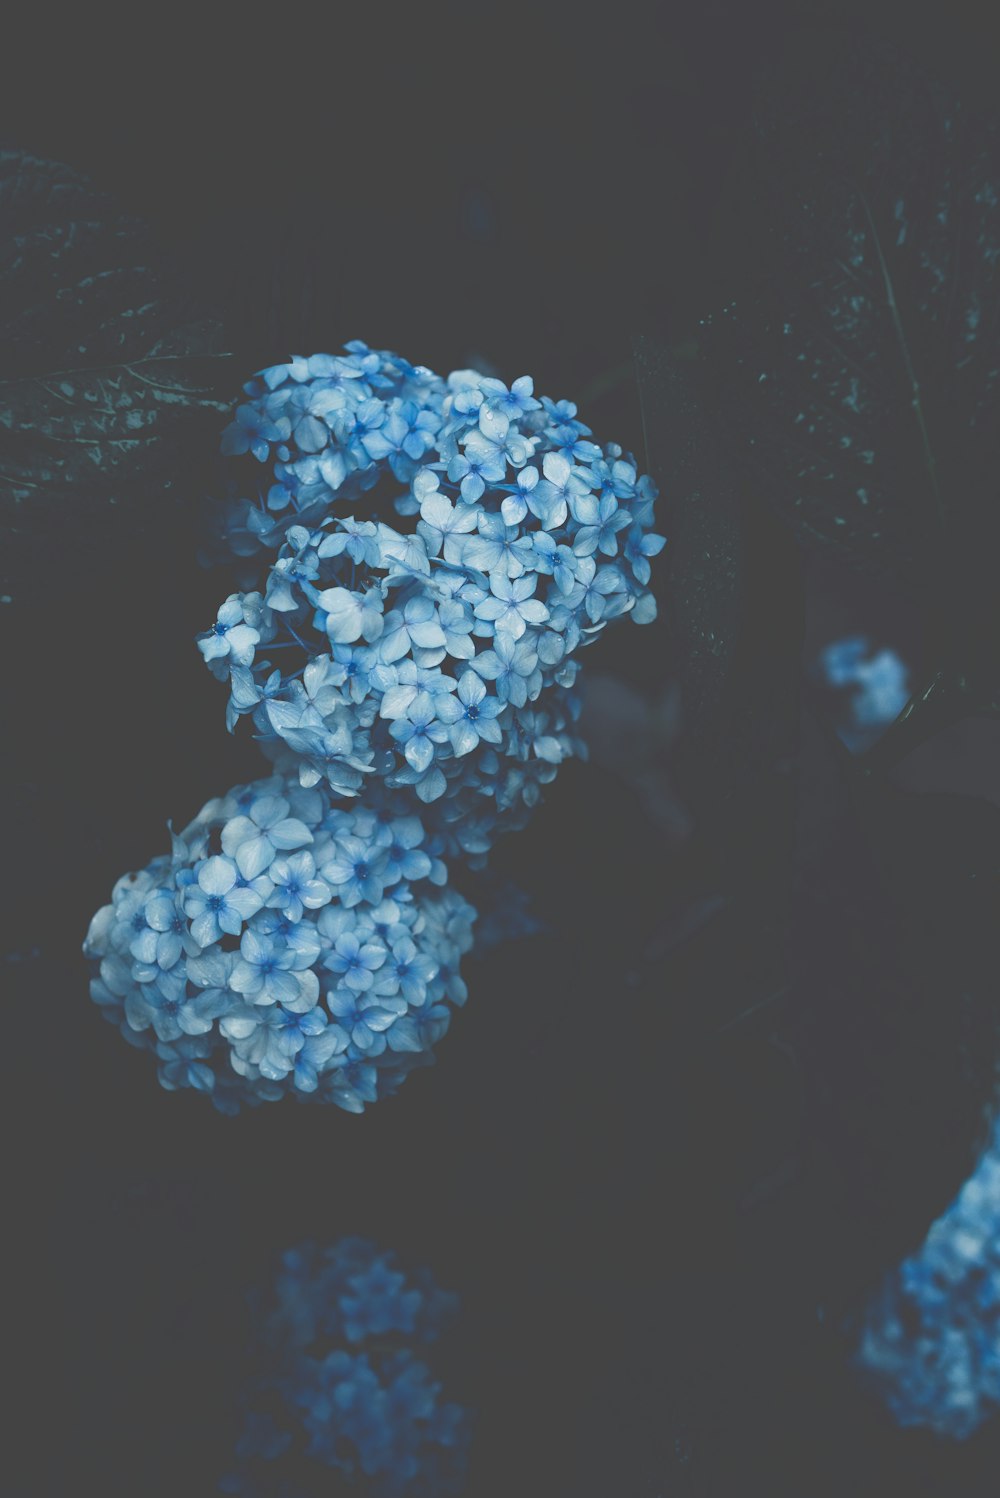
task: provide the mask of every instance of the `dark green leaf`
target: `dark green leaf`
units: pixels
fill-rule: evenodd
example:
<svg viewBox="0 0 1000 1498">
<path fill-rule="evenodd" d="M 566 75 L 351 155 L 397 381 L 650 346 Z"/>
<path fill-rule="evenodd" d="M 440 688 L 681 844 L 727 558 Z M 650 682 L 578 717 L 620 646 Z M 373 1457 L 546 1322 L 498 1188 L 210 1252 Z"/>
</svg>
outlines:
<svg viewBox="0 0 1000 1498">
<path fill-rule="evenodd" d="M 707 320 L 704 345 L 715 376 L 720 431 L 753 477 L 755 491 L 772 502 L 804 543 L 901 579 L 912 593 L 946 570 L 945 553 L 960 552 L 967 593 L 977 592 L 977 558 L 996 541 L 1000 430 L 996 415 L 1000 384 L 1000 165 L 996 124 L 976 119 L 944 89 L 894 53 L 867 50 L 860 54 L 822 53 L 811 68 L 798 59 L 795 75 L 771 79 L 756 121 L 757 145 L 746 206 L 736 226 L 752 292 Z"/>
<path fill-rule="evenodd" d="M 170 496 L 192 500 L 186 484 L 199 460 L 210 454 L 235 391 L 220 328 L 185 292 L 181 276 L 157 252 L 146 229 L 70 169 L 20 153 L 0 153 L 0 513 L 8 539 L 6 593 L 37 586 L 43 568 L 50 581 L 54 568 L 72 567 L 106 538 L 108 521 L 135 534 L 170 511 Z"/>
</svg>

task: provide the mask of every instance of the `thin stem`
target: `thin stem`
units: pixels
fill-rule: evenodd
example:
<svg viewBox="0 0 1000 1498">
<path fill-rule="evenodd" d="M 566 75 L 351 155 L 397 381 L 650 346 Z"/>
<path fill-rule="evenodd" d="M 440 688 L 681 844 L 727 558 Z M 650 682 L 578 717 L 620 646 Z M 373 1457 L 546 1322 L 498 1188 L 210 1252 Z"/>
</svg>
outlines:
<svg viewBox="0 0 1000 1498">
<path fill-rule="evenodd" d="M 935 734 L 957 722 L 972 710 L 968 686 L 963 678 L 955 678 L 939 668 L 910 699 L 901 713 L 875 745 L 857 758 L 858 769 L 862 775 L 884 774 L 893 768 L 909 753 Z"/>
<path fill-rule="evenodd" d="M 904 332 L 892 281 L 871 210 L 863 193 L 859 190 L 858 194 L 870 226 L 882 276 L 890 312 L 897 335 L 911 392 L 911 403 L 919 428 L 933 496 L 939 521 L 943 530 L 947 530 L 947 514 L 939 488 L 935 460 L 930 444 L 922 403 L 920 389 L 913 366 Z"/>
</svg>

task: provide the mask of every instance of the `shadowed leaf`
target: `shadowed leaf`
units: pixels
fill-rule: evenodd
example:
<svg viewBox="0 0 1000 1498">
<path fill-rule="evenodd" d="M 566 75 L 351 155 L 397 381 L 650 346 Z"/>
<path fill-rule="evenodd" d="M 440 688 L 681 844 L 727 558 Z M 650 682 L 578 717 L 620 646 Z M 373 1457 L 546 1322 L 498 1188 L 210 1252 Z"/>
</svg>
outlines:
<svg viewBox="0 0 1000 1498">
<path fill-rule="evenodd" d="M 0 509 L 8 538 L 7 563 L 21 590 L 37 585 L 41 569 L 75 566 L 82 554 L 100 545 L 109 522 L 137 533 L 175 509 L 164 500 L 193 498 L 182 480 L 215 448 L 216 435 L 235 391 L 219 323 L 205 316 L 184 290 L 181 277 L 156 251 L 147 229 L 69 168 L 17 152 L 0 154 Z"/>
<path fill-rule="evenodd" d="M 700 736 L 708 722 L 715 726 L 728 695 L 741 614 L 743 542 L 741 509 L 734 476 L 722 457 L 703 411 L 691 373 L 650 337 L 636 337 L 633 345 L 649 465 L 661 490 L 669 571 L 662 591 L 683 689 L 683 711 L 686 728 Z"/>
<path fill-rule="evenodd" d="M 844 56 L 825 50 L 813 66 L 771 81 L 756 120 L 757 147 L 740 227 L 751 293 L 706 320 L 704 346 L 716 384 L 719 427 L 762 495 L 791 523 L 800 542 L 899 579 L 913 593 L 948 570 L 944 554 L 959 554 L 953 569 L 964 574 L 986 543 L 995 544 L 1000 423 L 995 419 L 1000 383 L 1000 161 L 996 123 L 978 120 L 940 86 L 896 54 L 871 49 Z"/>
</svg>

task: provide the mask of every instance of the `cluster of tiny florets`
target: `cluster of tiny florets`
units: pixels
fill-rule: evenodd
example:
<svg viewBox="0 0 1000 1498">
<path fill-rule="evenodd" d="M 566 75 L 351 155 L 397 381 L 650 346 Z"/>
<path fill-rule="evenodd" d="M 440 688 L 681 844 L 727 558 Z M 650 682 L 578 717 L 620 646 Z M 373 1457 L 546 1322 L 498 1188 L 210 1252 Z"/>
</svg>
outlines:
<svg viewBox="0 0 1000 1498">
<path fill-rule="evenodd" d="M 450 850 L 468 859 L 486 853 L 498 829 L 520 826 L 564 757 L 584 752 L 575 730 L 577 650 L 621 614 L 645 623 L 655 616 L 649 561 L 664 544 L 652 531 L 654 487 L 617 445 L 598 446 L 570 403 L 536 398 L 527 376 L 507 385 L 467 370 L 441 378 L 392 354 L 352 343 L 343 354 L 292 360 L 255 376 L 223 440 L 224 452 L 253 454 L 268 472 L 255 501 L 244 500 L 231 510 L 227 540 L 240 555 L 263 551 L 269 563 L 256 590 L 230 595 L 198 645 L 214 673 L 230 684 L 228 726 L 247 714 L 279 768 L 296 768 L 303 786 L 324 782 L 336 796 L 366 796 L 373 781 L 435 808 L 427 815 L 448 834 Z"/>
<path fill-rule="evenodd" d="M 457 961 L 471 944 L 472 907 L 447 888 L 446 860 L 481 867 L 499 831 L 521 827 L 564 758 L 586 752 L 576 733 L 578 651 L 619 615 L 651 621 L 650 562 L 665 542 L 651 531 L 655 488 L 618 445 L 598 446 L 570 403 L 535 397 L 529 377 L 506 384 L 468 370 L 441 377 L 356 341 L 341 354 L 292 359 L 255 375 L 222 438 L 223 454 L 257 459 L 258 494 L 230 505 L 223 527 L 230 552 L 263 560 L 258 587 L 229 595 L 198 645 L 212 672 L 229 685 L 228 727 L 248 716 L 276 775 L 210 803 L 165 856 L 122 880 L 92 923 L 85 950 L 99 968 L 92 994 L 130 1042 L 155 1052 L 163 1086 L 202 1089 L 223 1111 L 289 1094 L 327 1100 L 353 1112 L 393 1090 L 411 1067 L 431 1060 L 453 1004 L 465 999 Z"/>
<path fill-rule="evenodd" d="M 91 994 L 129 1041 L 156 1054 L 161 1084 L 170 1089 L 192 1087 L 209 1094 L 222 1111 L 287 1095 L 329 1101 L 354 1113 L 395 1089 L 412 1066 L 430 1061 L 433 1047 L 449 1026 L 450 1004 L 463 1004 L 467 992 L 458 971 L 461 956 L 472 944 L 473 908 L 448 887 L 438 836 L 428 835 L 418 816 L 370 809 L 357 803 L 337 808 L 322 790 L 301 787 L 297 779 L 276 776 L 241 787 L 206 805 L 187 829 L 174 837 L 172 852 L 118 881 L 110 902 L 93 917 L 84 952 L 99 965 Z"/>
<path fill-rule="evenodd" d="M 468 1410 L 442 1398 L 442 1387 L 421 1354 L 436 1341 L 457 1310 L 457 1298 L 438 1289 L 428 1273 L 403 1273 L 393 1255 L 362 1239 L 348 1238 L 323 1249 L 310 1243 L 285 1253 L 274 1285 L 255 1318 L 257 1360 L 263 1370 L 248 1393 L 234 1467 L 222 1481 L 221 1490 L 245 1498 L 270 1498 L 287 1492 L 287 1456 L 294 1451 L 308 1491 L 323 1491 L 333 1468 L 379 1498 L 431 1498 L 459 1491 L 465 1470 L 471 1426 Z"/>
<path fill-rule="evenodd" d="M 1000 1411 L 1000 1123 L 994 1129 L 992 1143 L 951 1207 L 931 1228 L 922 1247 L 888 1278 L 870 1306 L 858 1349 L 858 1360 L 902 1426 L 923 1426 L 943 1435 L 963 1440 Z"/>
</svg>

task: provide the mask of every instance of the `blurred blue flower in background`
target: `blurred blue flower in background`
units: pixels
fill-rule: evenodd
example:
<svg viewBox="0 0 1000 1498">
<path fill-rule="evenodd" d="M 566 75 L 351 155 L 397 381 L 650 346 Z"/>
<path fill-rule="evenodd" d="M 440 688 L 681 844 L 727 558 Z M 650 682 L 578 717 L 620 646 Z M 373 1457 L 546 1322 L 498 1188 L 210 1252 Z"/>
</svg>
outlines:
<svg viewBox="0 0 1000 1498">
<path fill-rule="evenodd" d="M 842 694 L 842 709 L 837 724 L 838 734 L 852 753 L 860 753 L 872 745 L 905 707 L 909 697 L 909 671 L 904 661 L 891 649 L 883 648 L 875 652 L 865 636 L 850 636 L 830 643 L 821 651 L 817 664 L 818 671 L 825 684 Z"/>
<path fill-rule="evenodd" d="M 868 1308 L 856 1355 L 858 1362 L 902 1426 L 921 1426 L 956 1439 L 965 1439 L 1000 1410 L 1000 1120 L 993 1127 L 991 1141 L 978 1166 L 950 1208 L 932 1226 L 922 1247 L 887 1278 Z"/>
<path fill-rule="evenodd" d="M 360 1238 L 346 1238 L 324 1248 L 308 1243 L 284 1253 L 273 1285 L 256 1297 L 252 1356 L 260 1371 L 246 1395 L 233 1464 L 218 1489 L 241 1498 L 273 1498 L 289 1494 L 313 1495 L 328 1491 L 333 1470 L 356 1483 L 360 1492 L 383 1498 L 446 1498 L 462 1489 L 472 1431 L 470 1411 L 444 1397 L 443 1387 L 424 1357 L 458 1313 L 457 1298 L 440 1290 L 426 1271 L 404 1273 L 393 1255 Z"/>
</svg>

